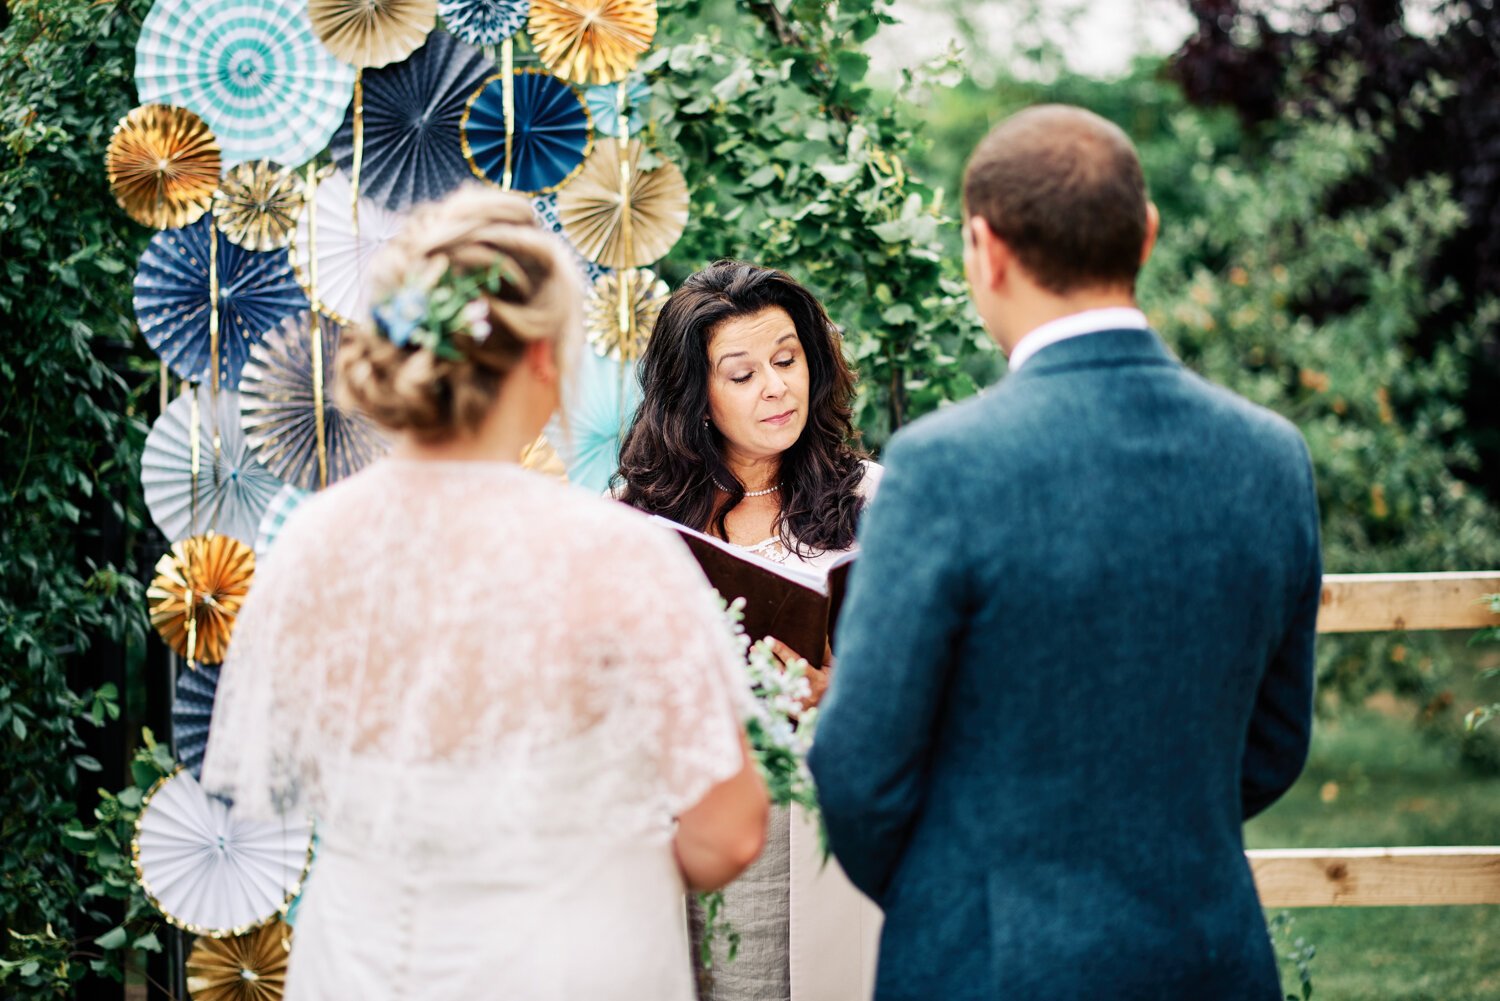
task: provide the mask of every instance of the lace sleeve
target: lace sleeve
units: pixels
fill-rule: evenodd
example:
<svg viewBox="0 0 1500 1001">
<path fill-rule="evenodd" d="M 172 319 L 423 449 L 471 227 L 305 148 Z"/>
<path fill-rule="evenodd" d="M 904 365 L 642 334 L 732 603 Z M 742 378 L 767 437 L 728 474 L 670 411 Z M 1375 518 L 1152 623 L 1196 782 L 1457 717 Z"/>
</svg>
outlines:
<svg viewBox="0 0 1500 1001">
<path fill-rule="evenodd" d="M 285 554 L 281 550 L 261 564 L 235 626 L 233 637 L 216 692 L 208 745 L 202 772 L 202 784 L 207 791 L 234 801 L 237 816 L 263 820 L 303 811 L 304 775 L 298 751 L 297 714 L 285 713 L 282 668 L 297 663 L 297 651 L 286 649 L 292 632 L 290 614 L 295 604 L 288 578 L 292 575 Z"/>
<path fill-rule="evenodd" d="M 655 759 L 664 809 L 674 816 L 696 804 L 716 784 L 736 775 L 742 763 L 741 728 L 751 699 L 744 669 L 744 658 L 718 600 L 685 545 L 662 530 L 642 525 L 642 556 L 625 582 L 616 620 L 622 655 L 632 664 L 630 702 L 638 708 L 648 755 Z"/>
</svg>

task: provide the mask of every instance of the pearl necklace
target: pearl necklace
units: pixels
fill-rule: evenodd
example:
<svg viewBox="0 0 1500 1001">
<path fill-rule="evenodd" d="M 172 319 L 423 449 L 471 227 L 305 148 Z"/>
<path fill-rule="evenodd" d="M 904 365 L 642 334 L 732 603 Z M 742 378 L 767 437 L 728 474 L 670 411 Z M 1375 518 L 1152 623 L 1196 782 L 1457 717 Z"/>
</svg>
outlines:
<svg viewBox="0 0 1500 1001">
<path fill-rule="evenodd" d="M 750 498 L 766 496 L 779 490 L 780 486 L 779 482 L 767 488 L 754 491 L 748 491 L 744 492 L 743 497 Z M 721 491 L 726 493 L 730 492 L 727 488 L 718 482 L 716 478 L 711 478 L 715 486 Z"/>
</svg>

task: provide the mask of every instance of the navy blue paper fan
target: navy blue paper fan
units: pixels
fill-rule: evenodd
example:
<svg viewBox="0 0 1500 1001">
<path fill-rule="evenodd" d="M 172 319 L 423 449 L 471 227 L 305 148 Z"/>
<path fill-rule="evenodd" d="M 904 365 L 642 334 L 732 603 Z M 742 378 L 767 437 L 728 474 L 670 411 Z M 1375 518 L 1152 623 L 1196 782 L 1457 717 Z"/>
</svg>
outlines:
<svg viewBox="0 0 1500 1001">
<path fill-rule="evenodd" d="M 530 0 L 438 0 L 438 12 L 447 28 L 458 38 L 473 45 L 498 45 L 515 34 L 526 23 L 530 10 Z"/>
<path fill-rule="evenodd" d="M 221 668 L 217 665 L 199 664 L 196 670 L 184 667 L 179 673 L 172 714 L 173 738 L 178 759 L 196 778 L 200 778 L 207 745 L 214 704 Z"/>
<path fill-rule="evenodd" d="M 512 189 L 530 194 L 556 191 L 580 171 L 592 145 L 589 114 L 581 97 L 565 82 L 540 70 L 530 68 L 514 71 L 514 148 L 511 159 Z M 503 73 L 490 78 L 471 101 L 463 123 L 464 151 L 474 172 L 498 184 L 503 184 L 506 149 L 506 123 L 504 114 Z"/>
<path fill-rule="evenodd" d="M 209 234 L 217 236 L 220 381 L 223 388 L 235 390 L 250 348 L 284 318 L 308 309 L 308 300 L 294 277 L 287 250 L 256 252 L 237 246 L 214 227 L 211 213 L 189 227 L 159 232 L 151 240 L 141 258 L 134 285 L 134 307 L 138 324 L 147 342 L 176 375 L 189 382 L 206 382 L 210 374 L 211 341 L 209 320 L 210 294 Z"/>
<path fill-rule="evenodd" d="M 417 203 L 438 199 L 473 175 L 461 147 L 460 126 L 468 100 L 496 69 L 479 51 L 441 30 L 433 30 L 425 44 L 405 60 L 363 73 L 364 147 L 359 194 L 380 202 L 393 211 L 402 211 Z M 344 173 L 352 176 L 354 149 L 352 107 L 330 144 L 330 153 Z"/>
</svg>

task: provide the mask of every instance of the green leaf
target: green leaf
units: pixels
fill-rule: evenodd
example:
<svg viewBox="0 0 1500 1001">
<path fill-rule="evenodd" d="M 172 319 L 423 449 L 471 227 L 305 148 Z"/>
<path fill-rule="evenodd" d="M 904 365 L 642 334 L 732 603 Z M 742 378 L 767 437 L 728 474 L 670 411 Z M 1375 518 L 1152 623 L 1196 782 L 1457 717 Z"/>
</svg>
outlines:
<svg viewBox="0 0 1500 1001">
<path fill-rule="evenodd" d="M 881 315 L 886 322 L 895 325 L 899 325 L 913 322 L 917 317 L 915 309 L 907 303 L 897 303 L 882 310 Z"/>
<path fill-rule="evenodd" d="M 847 162 L 845 163 L 820 163 L 813 166 L 814 171 L 832 184 L 845 184 L 852 180 L 863 170 L 863 164 Z"/>
<path fill-rule="evenodd" d="M 124 947 L 129 938 L 124 926 L 118 926 L 94 940 L 102 949 L 109 950 L 118 949 Z"/>
<path fill-rule="evenodd" d="M 745 183 L 748 187 L 757 188 L 763 187 L 778 179 L 778 170 L 773 165 L 766 165 L 756 170 L 745 179 Z"/>
</svg>

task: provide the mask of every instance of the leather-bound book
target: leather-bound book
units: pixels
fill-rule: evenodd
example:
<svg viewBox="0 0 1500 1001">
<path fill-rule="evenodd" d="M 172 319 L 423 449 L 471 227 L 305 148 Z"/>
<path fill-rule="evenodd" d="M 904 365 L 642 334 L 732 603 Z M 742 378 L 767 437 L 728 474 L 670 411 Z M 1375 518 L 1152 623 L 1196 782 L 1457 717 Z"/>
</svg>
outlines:
<svg viewBox="0 0 1500 1001">
<path fill-rule="evenodd" d="M 814 665 L 820 664 L 842 603 L 849 572 L 858 553 L 846 553 L 832 564 L 826 575 L 802 566 L 778 563 L 663 518 L 656 519 L 681 535 L 712 585 L 728 602 L 741 597 L 745 599 L 743 626 L 753 642 L 772 635 Z"/>
</svg>

